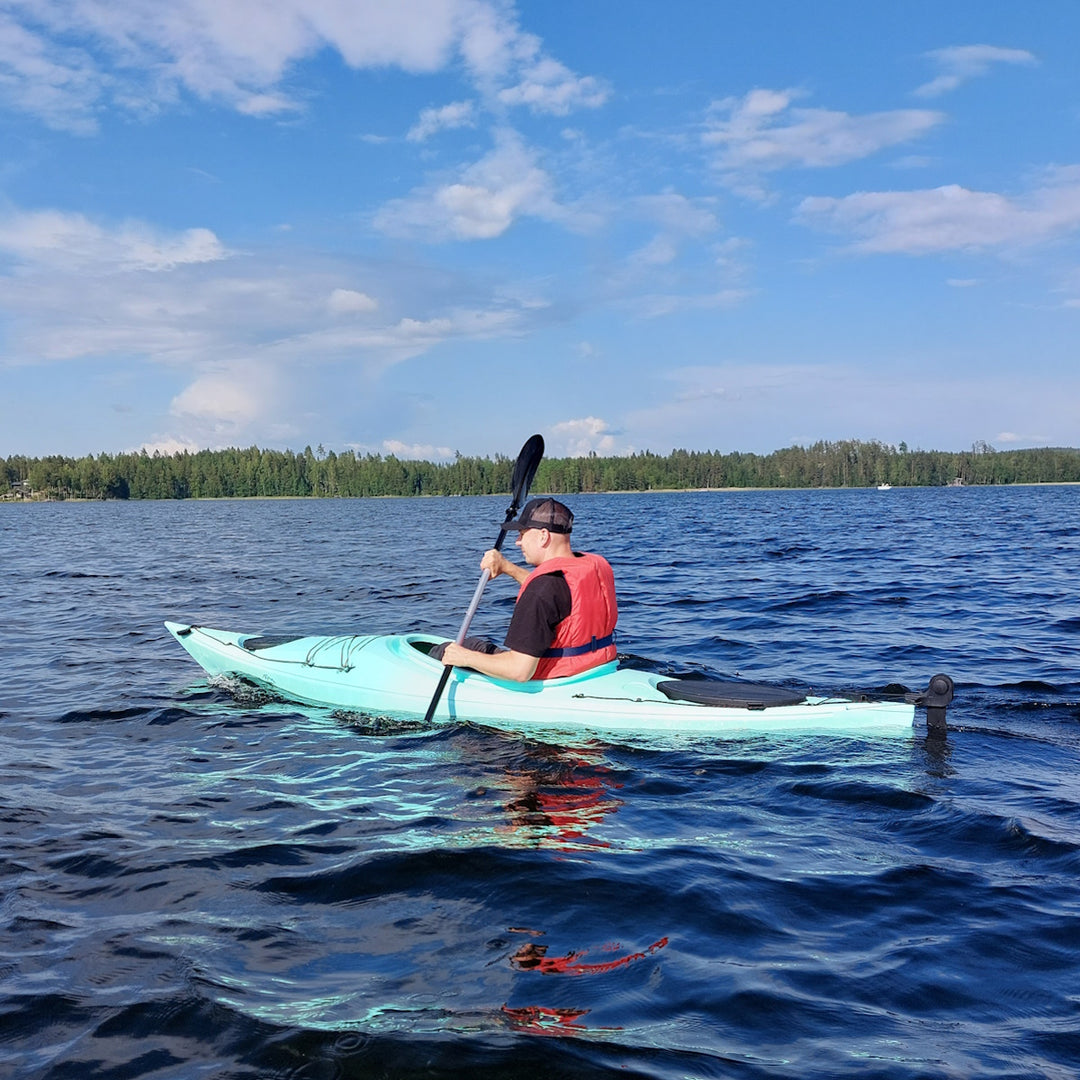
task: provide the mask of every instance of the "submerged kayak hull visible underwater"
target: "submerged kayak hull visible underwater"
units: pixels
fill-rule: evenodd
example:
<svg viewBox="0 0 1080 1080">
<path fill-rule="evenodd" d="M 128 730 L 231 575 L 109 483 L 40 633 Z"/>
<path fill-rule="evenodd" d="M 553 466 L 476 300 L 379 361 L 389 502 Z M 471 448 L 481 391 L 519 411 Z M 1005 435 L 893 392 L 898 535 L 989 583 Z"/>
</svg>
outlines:
<svg viewBox="0 0 1080 1080">
<path fill-rule="evenodd" d="M 566 678 L 518 683 L 499 680 L 465 669 L 454 669 L 433 718 L 437 721 L 470 720 L 513 730 L 548 729 L 563 731 L 703 734 L 713 736 L 751 732 L 828 731 L 853 734 L 910 734 L 914 723 L 915 695 L 899 700 L 807 696 L 781 687 L 672 678 L 622 667 L 613 661 L 588 672 Z M 238 676 L 287 700 L 359 712 L 422 717 L 428 706 L 444 666 L 426 654 L 441 638 L 423 634 L 314 636 L 284 640 L 168 622 L 166 628 L 210 676 Z"/>
</svg>

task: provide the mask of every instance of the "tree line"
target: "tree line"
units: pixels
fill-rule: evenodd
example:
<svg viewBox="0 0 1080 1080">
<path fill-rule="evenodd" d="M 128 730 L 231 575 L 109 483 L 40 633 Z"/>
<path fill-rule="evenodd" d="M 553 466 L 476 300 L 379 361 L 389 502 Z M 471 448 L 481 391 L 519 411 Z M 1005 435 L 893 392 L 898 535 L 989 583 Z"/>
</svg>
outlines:
<svg viewBox="0 0 1080 1080">
<path fill-rule="evenodd" d="M 498 454 L 493 458 L 460 456 L 447 463 L 399 459 L 395 456 L 306 449 L 301 453 L 251 447 L 198 452 L 101 454 L 75 458 L 57 455 L 33 458 L 18 455 L 0 460 L 0 491 L 57 499 L 168 499 L 242 497 L 346 497 L 497 494 L 510 491 L 514 460 Z M 712 488 L 839 488 L 880 486 L 938 486 L 952 483 L 987 484 L 1080 482 L 1080 450 L 1066 447 L 1000 451 L 982 442 L 963 452 L 910 450 L 905 446 L 851 440 L 790 447 L 767 454 L 676 450 L 665 456 L 646 451 L 621 457 L 597 456 L 543 459 L 532 489 L 553 494 Z"/>
</svg>

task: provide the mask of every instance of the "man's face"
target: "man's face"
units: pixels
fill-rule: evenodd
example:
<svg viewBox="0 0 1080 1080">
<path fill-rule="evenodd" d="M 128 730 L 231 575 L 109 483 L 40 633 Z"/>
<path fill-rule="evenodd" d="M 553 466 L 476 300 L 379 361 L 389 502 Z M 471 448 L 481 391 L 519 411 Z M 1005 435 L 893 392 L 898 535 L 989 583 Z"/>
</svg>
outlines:
<svg viewBox="0 0 1080 1080">
<path fill-rule="evenodd" d="M 526 562 L 531 565 L 537 565 L 543 552 L 548 535 L 548 529 L 529 528 L 520 531 L 515 543 L 521 550 Z"/>
</svg>

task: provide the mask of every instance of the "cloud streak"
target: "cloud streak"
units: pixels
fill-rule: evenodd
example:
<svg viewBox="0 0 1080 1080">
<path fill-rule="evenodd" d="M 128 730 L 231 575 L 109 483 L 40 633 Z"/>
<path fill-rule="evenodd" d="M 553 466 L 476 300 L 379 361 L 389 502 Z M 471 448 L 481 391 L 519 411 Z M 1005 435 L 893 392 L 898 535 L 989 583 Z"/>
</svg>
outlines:
<svg viewBox="0 0 1080 1080">
<path fill-rule="evenodd" d="M 440 108 L 428 108 L 423 110 L 417 122 L 406 135 L 407 141 L 422 142 L 441 131 L 467 127 L 474 127 L 476 122 L 473 103 L 469 101 L 450 103 Z"/>
<path fill-rule="evenodd" d="M 79 134 L 91 134 L 96 128 L 95 110 L 108 81 L 90 55 L 83 49 L 55 43 L 19 21 L 17 5 L 13 10 L 0 11 L 0 103 L 39 117 L 50 127 Z"/>
<path fill-rule="evenodd" d="M 929 98 L 939 96 L 956 89 L 965 82 L 988 73 L 993 66 L 998 64 L 1033 65 L 1037 63 L 1036 57 L 1027 50 L 986 45 L 951 46 L 930 52 L 925 55 L 939 66 L 940 74 L 915 90 L 916 96 Z"/>
<path fill-rule="evenodd" d="M 142 222 L 129 222 L 111 230 L 77 213 L 44 210 L 10 214 L 0 219 L 0 251 L 7 251 L 26 266 L 46 267 L 53 270 L 106 272 L 165 271 L 184 265 L 220 261 L 229 254 L 213 232 L 202 227 L 171 234 Z"/>
<path fill-rule="evenodd" d="M 859 252 L 922 255 L 951 251 L 971 251 L 1024 247 L 1048 242 L 1080 228 L 1080 165 L 1046 171 L 1041 184 L 1018 199 L 992 192 L 973 191 L 957 185 L 914 191 L 862 192 L 843 197 L 811 197 L 802 201 L 795 216 L 802 223 L 851 237 L 851 249 Z"/>
<path fill-rule="evenodd" d="M 935 111 L 907 109 L 855 115 L 833 110 L 793 107 L 800 95 L 799 91 L 756 89 L 741 98 L 726 98 L 710 106 L 701 140 L 704 147 L 711 152 L 713 165 L 731 186 L 749 188 L 760 174 L 791 168 L 831 168 L 866 158 L 882 150 L 915 140 L 943 121 L 943 115 Z"/>
</svg>

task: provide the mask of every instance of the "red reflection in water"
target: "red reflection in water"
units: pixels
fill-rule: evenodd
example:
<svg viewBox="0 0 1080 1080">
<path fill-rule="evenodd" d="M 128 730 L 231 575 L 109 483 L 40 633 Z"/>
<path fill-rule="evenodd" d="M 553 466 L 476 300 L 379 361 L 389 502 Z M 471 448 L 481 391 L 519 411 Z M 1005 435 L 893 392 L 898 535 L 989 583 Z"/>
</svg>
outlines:
<svg viewBox="0 0 1080 1080">
<path fill-rule="evenodd" d="M 587 949 L 557 957 L 547 957 L 548 946 L 529 943 L 521 946 L 510 959 L 512 964 L 521 970 L 535 970 L 543 974 L 558 974 L 579 975 L 605 973 L 644 958 L 669 944 L 666 936 L 641 951 L 599 963 L 582 963 L 579 959 L 589 954 Z M 614 951 L 621 947 L 617 944 L 604 946 L 606 951 Z"/>
<path fill-rule="evenodd" d="M 505 806 L 511 817 L 507 830 L 526 833 L 539 827 L 548 832 L 547 841 L 570 849 L 584 843 L 597 847 L 610 847 L 608 842 L 591 838 L 589 834 L 607 815 L 616 811 L 622 804 L 622 800 L 612 796 L 609 792 L 622 786 L 603 775 L 609 771 L 586 760 L 566 761 L 552 784 L 552 777 L 539 770 L 506 770 L 506 778 L 514 796 Z"/>
<path fill-rule="evenodd" d="M 581 960 L 589 951 L 583 950 L 556 957 L 547 957 L 548 947 L 531 942 L 522 945 L 510 958 L 511 965 L 520 970 L 542 974 L 581 975 L 605 973 L 642 959 L 666 946 L 669 939 L 665 936 L 643 950 L 598 963 L 586 963 Z M 621 1031 L 620 1027 L 591 1027 L 580 1022 L 591 1010 L 564 1007 L 554 1008 L 531 1006 L 513 1008 L 503 1005 L 502 1012 L 515 1028 L 528 1033 L 547 1036 L 593 1034 Z M 515 926 L 511 932 L 540 936 L 544 932 Z M 602 946 L 604 951 L 613 952 L 622 949 L 618 943 Z"/>
<path fill-rule="evenodd" d="M 514 1027 L 533 1034 L 544 1035 L 561 1035 L 585 1032 L 589 1030 L 585 1025 L 577 1022 L 579 1018 L 588 1014 L 589 1009 L 554 1009 L 537 1006 L 514 1008 L 504 1005 L 501 1011 Z"/>
<path fill-rule="evenodd" d="M 510 820 L 502 829 L 539 843 L 550 844 L 562 850 L 582 849 L 583 845 L 608 848 L 611 844 L 588 835 L 606 816 L 622 807 L 622 800 L 611 794 L 622 786 L 601 763 L 576 756 L 570 759 L 560 752 L 557 759 L 558 768 L 506 769 L 505 774 L 512 796 L 505 805 Z M 590 949 L 575 950 L 559 956 L 548 956 L 549 946 L 532 942 L 524 943 L 509 958 L 512 967 L 520 971 L 548 975 L 581 976 L 607 973 L 625 967 L 664 948 L 669 940 L 666 935 L 642 950 L 593 962 L 586 961 Z M 513 1008 L 503 1004 L 502 1014 L 517 1031 L 544 1036 L 569 1036 L 622 1030 L 616 1027 L 604 1028 L 590 1027 L 581 1021 L 591 1010 L 584 1008 L 529 1006 Z M 511 933 L 541 937 L 545 932 L 519 926 L 509 928 Z M 624 950 L 620 943 L 602 945 L 598 951 L 613 954 Z"/>
</svg>

